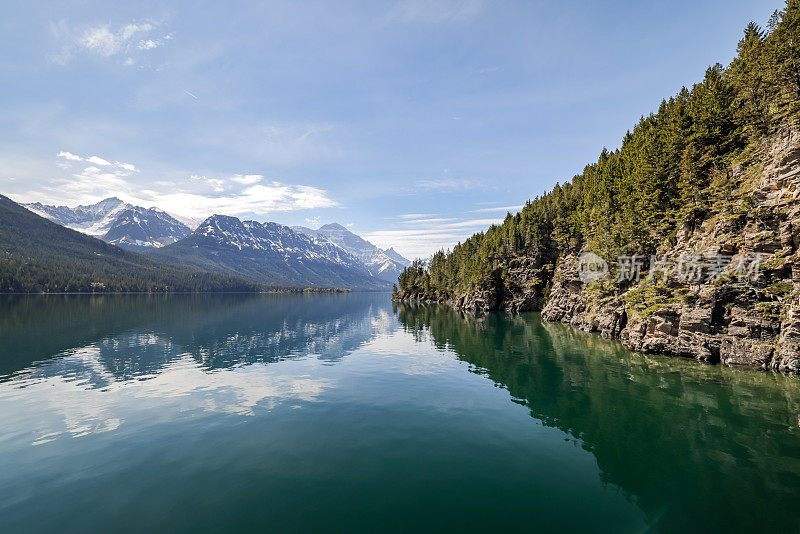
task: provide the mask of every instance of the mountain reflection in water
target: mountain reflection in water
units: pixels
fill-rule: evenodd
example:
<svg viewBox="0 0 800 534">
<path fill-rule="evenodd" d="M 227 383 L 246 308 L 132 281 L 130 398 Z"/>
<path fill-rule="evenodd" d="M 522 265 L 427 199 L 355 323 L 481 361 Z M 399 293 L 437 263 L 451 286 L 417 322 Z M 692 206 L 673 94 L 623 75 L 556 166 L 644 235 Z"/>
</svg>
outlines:
<svg viewBox="0 0 800 534">
<path fill-rule="evenodd" d="M 20 296 L 0 298 L 0 513 L 8 532 L 137 530 L 158 531 L 280 530 L 416 531 L 517 529 L 551 531 L 797 531 L 800 523 L 795 507 L 800 497 L 800 382 L 799 378 L 699 364 L 688 360 L 632 354 L 616 342 L 540 320 L 538 314 L 470 314 L 439 306 L 391 304 L 385 294 L 356 293 L 348 295 L 192 295 Z"/>
</svg>

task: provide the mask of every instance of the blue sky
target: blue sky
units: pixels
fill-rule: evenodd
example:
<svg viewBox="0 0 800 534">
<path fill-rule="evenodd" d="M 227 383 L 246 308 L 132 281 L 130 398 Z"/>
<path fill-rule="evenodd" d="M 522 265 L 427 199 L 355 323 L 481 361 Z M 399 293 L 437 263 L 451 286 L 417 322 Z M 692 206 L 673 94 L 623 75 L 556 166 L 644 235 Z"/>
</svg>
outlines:
<svg viewBox="0 0 800 534">
<path fill-rule="evenodd" d="M 382 247 L 393 245 L 408 257 L 425 256 L 487 227 L 538 194 L 581 171 L 606 146 L 613 149 L 641 115 L 656 110 L 660 100 L 701 79 L 707 65 L 730 62 L 743 28 L 752 19 L 763 26 L 782 0 L 616 2 L 436 0 L 340 1 L 178 2 L 16 2 L 5 6 L 0 26 L 0 192 L 16 200 L 75 205 L 113 196 L 201 220 L 214 212 L 309 227 L 336 220 Z"/>
</svg>

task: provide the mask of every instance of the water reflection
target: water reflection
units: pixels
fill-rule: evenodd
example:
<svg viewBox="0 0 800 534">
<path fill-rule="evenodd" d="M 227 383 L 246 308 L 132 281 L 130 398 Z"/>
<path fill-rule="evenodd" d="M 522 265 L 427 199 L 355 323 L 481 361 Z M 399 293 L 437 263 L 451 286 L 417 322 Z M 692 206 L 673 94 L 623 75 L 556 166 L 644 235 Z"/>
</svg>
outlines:
<svg viewBox="0 0 800 534">
<path fill-rule="evenodd" d="M 123 524 L 173 531 L 237 525 L 248 531 L 267 524 L 297 529 L 298 516 L 309 531 L 328 529 L 330 516 L 368 532 L 395 523 L 398 531 L 468 529 L 574 530 L 630 529 L 645 523 L 660 531 L 711 530 L 797 531 L 800 521 L 794 509 L 800 494 L 800 379 L 630 353 L 617 343 L 556 324 L 542 324 L 537 315 L 467 314 L 436 306 L 400 306 L 393 310 L 386 295 L 355 294 L 305 297 L 236 295 L 197 296 L 15 297 L 0 302 L 0 507 L 5 523 L 22 532 L 32 522 L 49 532 L 75 517 L 74 531 L 111 531 Z"/>
<path fill-rule="evenodd" d="M 390 333 L 397 326 L 384 295 L 359 294 L 348 296 L 263 296 L 243 295 L 111 296 L 10 297 L 0 304 L 3 310 L 0 337 L 1 386 L 0 399 L 16 410 L 3 416 L 8 430 L 0 439 L 0 443 L 15 440 L 41 446 L 62 436 L 80 437 L 118 429 L 125 422 L 138 429 L 204 414 L 229 414 L 248 415 L 273 408 L 279 403 L 311 402 L 333 385 L 331 379 L 311 376 L 315 365 L 331 365 L 377 335 Z M 300 367 L 285 369 L 276 362 L 305 360 Z"/>
<path fill-rule="evenodd" d="M 25 296 L 0 298 L 0 380 L 18 379 L 22 373 L 30 378 L 58 375 L 81 380 L 94 387 L 106 387 L 111 382 L 157 374 L 173 362 L 188 355 L 207 371 L 240 365 L 272 362 L 311 355 L 332 364 L 379 333 L 389 333 L 395 324 L 385 296 L 361 293 L 346 296 L 214 295 L 138 296 Z"/>
<path fill-rule="evenodd" d="M 699 518 L 718 529 L 747 530 L 779 529 L 784 532 L 798 528 L 798 516 L 794 512 L 800 493 L 800 379 L 767 373 L 710 366 L 672 358 L 634 355 L 617 343 L 558 324 L 542 323 L 534 313 L 512 316 L 498 314 L 474 315 L 438 306 L 401 306 L 396 312 L 405 329 L 421 339 L 429 334 L 436 346 L 452 350 L 476 371 L 508 389 L 512 399 L 529 407 L 531 416 L 574 437 L 595 457 L 606 481 L 621 487 L 646 514 L 650 523 L 661 530 L 682 531 L 698 524 Z"/>
</svg>

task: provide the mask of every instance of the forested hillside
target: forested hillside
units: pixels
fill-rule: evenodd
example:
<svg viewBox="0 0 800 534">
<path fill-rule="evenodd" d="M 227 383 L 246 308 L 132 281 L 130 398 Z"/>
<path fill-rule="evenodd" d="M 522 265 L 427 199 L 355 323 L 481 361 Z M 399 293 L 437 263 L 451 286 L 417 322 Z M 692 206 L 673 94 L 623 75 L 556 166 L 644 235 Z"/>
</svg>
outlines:
<svg viewBox="0 0 800 534">
<path fill-rule="evenodd" d="M 708 67 L 701 81 L 660 103 L 657 112 L 642 117 L 615 150 L 603 149 L 597 161 L 586 166 L 581 174 L 528 202 L 520 212 L 457 245 L 452 251 L 438 251 L 427 266 L 418 261 L 400 275 L 394 298 L 449 302 L 453 305 L 478 309 L 543 310 L 545 318 L 569 322 L 586 329 L 631 339 L 631 348 L 671 352 L 712 360 L 745 359 L 758 365 L 800 367 L 797 354 L 777 356 L 789 343 L 779 337 L 795 328 L 793 268 L 800 283 L 800 264 L 797 260 L 800 223 L 797 201 L 800 144 L 797 122 L 800 111 L 800 0 L 788 0 L 784 10 L 773 13 L 765 30 L 752 22 L 746 26 L 732 63 Z M 686 283 L 669 276 L 647 277 L 654 256 L 715 253 L 735 258 L 747 254 L 766 254 L 756 282 L 745 284 L 722 278 L 706 285 Z M 576 275 L 578 254 L 591 250 L 609 263 L 611 276 L 585 285 Z M 645 281 L 619 275 L 619 258 L 636 256 Z M 747 332 L 739 337 L 737 328 L 743 323 Z M 659 328 L 666 332 L 666 340 L 658 338 Z M 697 331 L 682 331 L 692 323 Z"/>
<path fill-rule="evenodd" d="M 113 291 L 152 292 L 180 291 L 185 292 L 218 291 L 260 291 L 262 286 L 234 278 L 153 260 L 127 251 L 56 224 L 33 213 L 0 194 L 0 293 L 55 292 L 109 292 Z"/>
<path fill-rule="evenodd" d="M 546 254 L 553 261 L 560 252 L 584 246 L 610 259 L 622 253 L 648 255 L 675 243 L 679 226 L 684 221 L 704 218 L 727 207 L 745 214 L 750 207 L 746 194 L 739 199 L 728 197 L 735 189 L 728 179 L 728 170 L 735 164 L 746 164 L 762 139 L 779 128 L 795 122 L 800 108 L 800 1 L 790 0 L 784 12 L 774 13 L 766 31 L 750 22 L 738 47 L 738 55 L 728 67 L 717 64 L 708 68 L 702 81 L 661 103 L 657 112 L 643 118 L 625 136 L 619 149 L 602 151 L 597 162 L 587 165 L 581 174 L 526 203 L 521 212 L 506 217 L 504 223 L 477 234 L 450 250 L 437 252 L 425 270 L 419 261 L 399 277 L 399 293 L 449 298 L 486 282 L 495 270 L 513 256 Z"/>
</svg>

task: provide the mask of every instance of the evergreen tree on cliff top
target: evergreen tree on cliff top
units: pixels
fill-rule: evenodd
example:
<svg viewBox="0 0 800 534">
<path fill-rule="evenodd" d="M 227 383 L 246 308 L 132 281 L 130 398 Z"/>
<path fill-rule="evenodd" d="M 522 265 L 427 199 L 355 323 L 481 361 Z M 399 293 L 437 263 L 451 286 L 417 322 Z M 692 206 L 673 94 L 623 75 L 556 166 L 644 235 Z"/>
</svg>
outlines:
<svg viewBox="0 0 800 534">
<path fill-rule="evenodd" d="M 796 123 L 800 112 L 800 0 L 788 0 L 784 9 L 773 14 L 765 31 L 751 21 L 746 27 L 733 62 L 726 68 L 718 64 L 708 67 L 702 81 L 661 103 L 657 112 L 643 118 L 624 137 L 618 150 L 603 150 L 598 159 L 571 180 L 526 203 L 520 214 L 508 214 L 503 223 L 478 233 L 448 251 L 435 254 L 428 266 L 416 261 L 399 276 L 397 298 L 445 299 L 489 286 L 513 258 L 538 258 L 542 263 L 555 262 L 559 254 L 587 247 L 611 260 L 620 254 L 652 254 L 675 243 L 678 228 L 708 214 L 716 199 L 725 198 L 726 173 L 734 162 L 744 163 L 753 146 L 779 128 Z M 540 290 L 547 292 L 547 279 L 542 277 Z"/>
</svg>

